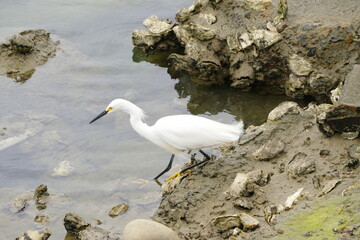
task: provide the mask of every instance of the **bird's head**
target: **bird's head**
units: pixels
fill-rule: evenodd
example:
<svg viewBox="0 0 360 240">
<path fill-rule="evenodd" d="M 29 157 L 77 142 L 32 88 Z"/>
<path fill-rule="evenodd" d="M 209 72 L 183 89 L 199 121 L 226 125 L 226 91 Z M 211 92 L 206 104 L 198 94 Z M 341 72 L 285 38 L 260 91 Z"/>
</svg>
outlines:
<svg viewBox="0 0 360 240">
<path fill-rule="evenodd" d="M 89 124 L 90 124 L 102 117 L 109 113 L 119 110 L 124 110 L 124 107 L 128 101 L 127 101 L 123 99 L 115 99 L 108 105 L 104 111 L 103 111 L 92 120 Z"/>
</svg>

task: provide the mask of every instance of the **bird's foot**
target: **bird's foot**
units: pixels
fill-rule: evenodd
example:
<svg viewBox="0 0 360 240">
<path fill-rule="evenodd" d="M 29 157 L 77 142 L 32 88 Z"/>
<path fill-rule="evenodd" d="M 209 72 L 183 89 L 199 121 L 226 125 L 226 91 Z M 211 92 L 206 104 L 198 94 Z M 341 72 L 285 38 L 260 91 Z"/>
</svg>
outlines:
<svg viewBox="0 0 360 240">
<path fill-rule="evenodd" d="M 166 182 L 169 182 L 176 178 L 181 176 L 182 173 L 190 173 L 191 171 L 192 170 L 187 170 L 183 172 L 182 170 L 181 170 L 177 172 L 168 178 L 167 177 Z"/>
</svg>

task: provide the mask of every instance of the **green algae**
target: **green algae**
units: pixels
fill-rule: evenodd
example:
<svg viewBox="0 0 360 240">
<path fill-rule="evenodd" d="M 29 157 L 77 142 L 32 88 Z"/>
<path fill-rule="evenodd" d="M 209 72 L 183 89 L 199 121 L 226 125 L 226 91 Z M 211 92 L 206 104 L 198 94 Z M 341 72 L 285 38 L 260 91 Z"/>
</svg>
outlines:
<svg viewBox="0 0 360 240">
<path fill-rule="evenodd" d="M 278 226 L 284 233 L 272 239 L 276 240 L 296 240 L 300 239 L 313 240 L 353 239 L 360 239 L 360 229 L 359 225 L 360 221 L 360 192 L 344 197 L 338 197 L 330 199 L 324 199 L 316 201 L 308 211 L 297 214 L 282 224 L 279 224 Z M 354 227 L 354 231 L 341 231 L 346 228 L 348 228 Z"/>
</svg>

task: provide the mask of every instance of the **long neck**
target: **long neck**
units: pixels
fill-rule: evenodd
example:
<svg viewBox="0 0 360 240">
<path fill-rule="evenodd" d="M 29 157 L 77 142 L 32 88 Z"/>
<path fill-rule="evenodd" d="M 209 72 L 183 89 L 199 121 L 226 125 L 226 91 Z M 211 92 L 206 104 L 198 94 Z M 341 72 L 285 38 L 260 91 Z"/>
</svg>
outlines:
<svg viewBox="0 0 360 240">
<path fill-rule="evenodd" d="M 145 123 L 143 121 L 146 116 L 143 110 L 134 104 L 130 102 L 128 102 L 124 105 L 126 106 L 122 110 L 130 115 L 130 122 L 134 130 L 140 135 L 148 139 L 151 134 L 151 128 Z"/>
</svg>

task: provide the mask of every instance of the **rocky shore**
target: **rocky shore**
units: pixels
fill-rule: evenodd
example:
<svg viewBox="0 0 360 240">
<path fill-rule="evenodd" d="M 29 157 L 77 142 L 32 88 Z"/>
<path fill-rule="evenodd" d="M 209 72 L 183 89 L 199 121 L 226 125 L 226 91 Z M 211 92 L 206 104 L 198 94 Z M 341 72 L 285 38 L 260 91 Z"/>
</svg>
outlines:
<svg viewBox="0 0 360 240">
<path fill-rule="evenodd" d="M 360 145 L 360 83 L 360 25 L 359 16 L 360 6 L 357 0 L 348 0 L 340 3 L 334 0 L 299 1 L 287 0 L 196 0 L 189 8 L 180 10 L 176 16 L 176 22 L 152 16 L 144 20 L 145 30 L 134 30 L 133 42 L 138 51 L 143 51 L 146 56 L 155 55 L 165 51 L 172 51 L 168 58 L 170 74 L 175 77 L 186 73 L 194 83 L 201 85 L 225 85 L 246 91 L 260 87 L 268 92 L 287 95 L 295 99 L 309 98 L 312 102 L 303 108 L 293 101 L 283 102 L 269 114 L 266 122 L 259 126 L 246 126 L 246 132 L 234 145 L 220 147 L 221 156 L 169 183 L 164 184 L 162 201 L 151 220 L 134 220 L 126 226 L 123 233 L 113 233 L 87 222 L 75 213 L 69 213 L 64 216 L 64 226 L 70 238 L 79 239 L 124 239 L 128 240 L 222 239 L 360 239 L 359 211 L 360 185 L 359 179 Z M 44 64 L 49 58 L 54 57 L 59 42 L 53 42 L 46 30 L 30 30 L 19 33 L 0 45 L 0 73 L 21 82 L 31 77 L 36 66 Z M 33 208 L 37 214 L 33 220 L 40 226 L 36 231 L 29 230 L 17 239 L 51 239 L 51 229 L 47 227 L 52 217 L 41 214 L 41 210 L 52 204 L 66 202 L 67 196 L 48 192 L 47 186 L 42 184 L 35 190 L 19 196 L 10 205 L 11 214 L 18 214 L 28 208 Z M 117 217 L 125 213 L 129 208 L 128 204 L 121 203 L 110 210 L 109 217 Z M 8 143 L 3 140 L 1 147 L 5 148 Z M 4 135 L 6 127 L 0 133 Z"/>
</svg>

